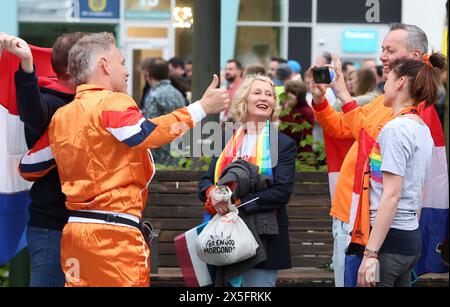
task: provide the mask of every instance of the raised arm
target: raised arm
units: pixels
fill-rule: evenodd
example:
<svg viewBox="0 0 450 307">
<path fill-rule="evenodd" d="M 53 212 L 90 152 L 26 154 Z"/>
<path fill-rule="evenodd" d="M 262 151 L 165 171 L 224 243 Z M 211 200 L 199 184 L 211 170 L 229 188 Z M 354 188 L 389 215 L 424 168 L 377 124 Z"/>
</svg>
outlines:
<svg viewBox="0 0 450 307">
<path fill-rule="evenodd" d="M 325 133 L 335 138 L 344 139 L 353 138 L 353 135 L 350 130 L 346 125 L 344 121 L 343 113 L 335 111 L 326 99 L 325 99 L 320 103 L 316 103 L 313 99 L 313 109 L 316 120 L 323 129 L 324 133 Z"/>
<path fill-rule="evenodd" d="M 55 110 L 51 110 L 50 106 L 46 103 L 44 97 L 39 90 L 38 81 L 33 64 L 33 58 L 31 50 L 28 44 L 23 40 L 17 37 L 11 36 L 4 33 L 0 33 L 0 44 L 7 51 L 17 56 L 20 60 L 19 70 L 15 73 L 15 84 L 18 107 L 20 119 L 24 123 L 27 130 L 27 144 L 29 148 L 32 148 L 38 140 L 44 133 L 48 125 Z"/>
<path fill-rule="evenodd" d="M 201 100 L 187 107 L 178 109 L 166 115 L 151 119 L 144 118 L 136 104 L 129 96 L 122 94 L 115 94 L 109 98 L 105 105 L 101 115 L 102 124 L 104 128 L 120 141 L 131 147 L 142 148 L 156 148 L 169 143 L 186 132 L 209 114 L 216 114 L 222 111 L 230 101 L 226 90 L 216 88 L 218 81 L 218 77 L 214 75 L 214 79 L 210 86 L 205 93 Z"/>
</svg>

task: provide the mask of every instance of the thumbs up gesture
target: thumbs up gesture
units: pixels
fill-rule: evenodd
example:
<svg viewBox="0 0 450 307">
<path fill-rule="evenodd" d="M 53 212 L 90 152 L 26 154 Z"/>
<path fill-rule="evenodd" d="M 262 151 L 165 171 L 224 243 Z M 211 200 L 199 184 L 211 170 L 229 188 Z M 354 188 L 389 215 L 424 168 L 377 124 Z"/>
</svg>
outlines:
<svg viewBox="0 0 450 307">
<path fill-rule="evenodd" d="M 216 88 L 219 84 L 219 79 L 217 75 L 214 75 L 213 80 L 201 99 L 200 102 L 206 114 L 208 115 L 220 113 L 221 111 L 225 110 L 230 103 L 230 99 L 227 90 L 222 88 Z"/>
</svg>

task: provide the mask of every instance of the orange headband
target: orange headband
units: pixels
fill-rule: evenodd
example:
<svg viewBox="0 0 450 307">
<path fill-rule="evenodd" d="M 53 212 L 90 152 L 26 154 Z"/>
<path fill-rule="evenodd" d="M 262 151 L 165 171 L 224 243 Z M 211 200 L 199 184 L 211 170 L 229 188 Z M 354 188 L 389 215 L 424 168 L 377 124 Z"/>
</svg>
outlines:
<svg viewBox="0 0 450 307">
<path fill-rule="evenodd" d="M 423 60 L 425 64 L 431 68 L 435 68 L 434 67 L 430 61 L 430 55 L 428 54 L 424 54 L 423 56 Z"/>
</svg>

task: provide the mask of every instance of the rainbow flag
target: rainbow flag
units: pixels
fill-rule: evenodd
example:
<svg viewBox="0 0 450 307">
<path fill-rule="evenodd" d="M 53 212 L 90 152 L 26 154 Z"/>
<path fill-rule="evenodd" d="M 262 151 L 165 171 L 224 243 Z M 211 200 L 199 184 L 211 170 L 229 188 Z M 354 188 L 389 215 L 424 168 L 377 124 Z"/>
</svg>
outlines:
<svg viewBox="0 0 450 307">
<path fill-rule="evenodd" d="M 270 122 L 266 121 L 265 125 L 259 136 L 255 147 L 251 156 L 249 157 L 248 162 L 259 166 L 259 174 L 265 175 L 272 178 L 272 164 L 270 150 Z M 218 182 L 224 168 L 228 166 L 237 157 L 237 153 L 243 143 L 245 133 L 245 129 L 242 124 L 230 140 L 219 157 L 216 164 L 214 176 L 214 182 Z"/>
</svg>

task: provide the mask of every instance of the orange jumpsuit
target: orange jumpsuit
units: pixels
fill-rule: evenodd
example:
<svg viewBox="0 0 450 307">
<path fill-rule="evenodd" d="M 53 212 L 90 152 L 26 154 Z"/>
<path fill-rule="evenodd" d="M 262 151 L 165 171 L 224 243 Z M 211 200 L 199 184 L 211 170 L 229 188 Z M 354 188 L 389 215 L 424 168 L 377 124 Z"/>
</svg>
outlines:
<svg viewBox="0 0 450 307">
<path fill-rule="evenodd" d="M 148 191 L 147 186 L 154 174 L 154 166 L 148 149 L 159 147 L 170 142 L 181 135 L 206 115 L 198 102 L 158 118 L 147 120 L 142 116 L 135 102 L 125 94 L 112 92 L 102 87 L 94 85 L 83 85 L 77 88 L 77 93 L 74 101 L 58 110 L 53 117 L 47 132 L 35 146 L 22 159 L 18 169 L 23 177 L 29 181 L 44 175 L 51 169 L 57 166 L 63 191 L 66 196 L 66 206 L 69 210 L 78 211 L 82 210 L 104 213 L 114 213 L 139 222 L 146 204 Z M 66 276 L 66 286 L 150 286 L 150 251 L 140 231 L 134 227 L 109 223 L 103 221 L 71 217 L 63 230 L 61 245 L 61 264 Z"/>
</svg>

